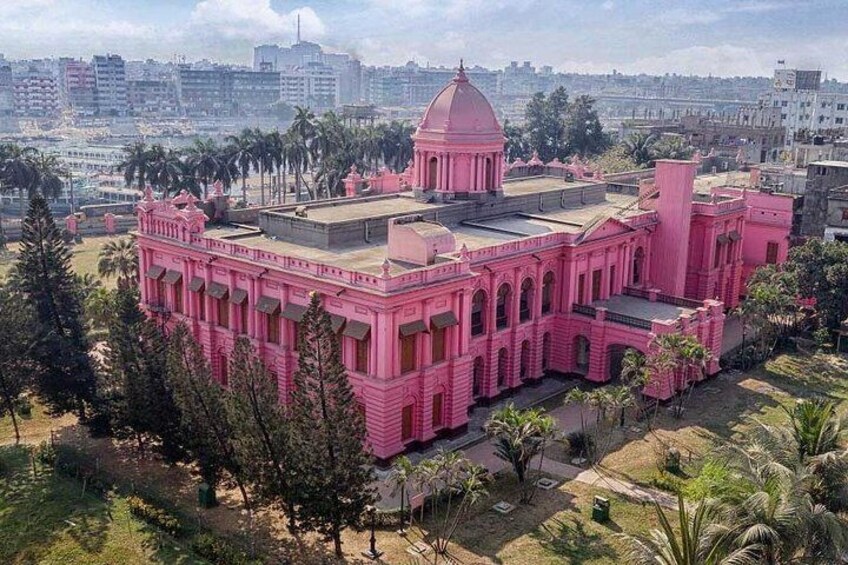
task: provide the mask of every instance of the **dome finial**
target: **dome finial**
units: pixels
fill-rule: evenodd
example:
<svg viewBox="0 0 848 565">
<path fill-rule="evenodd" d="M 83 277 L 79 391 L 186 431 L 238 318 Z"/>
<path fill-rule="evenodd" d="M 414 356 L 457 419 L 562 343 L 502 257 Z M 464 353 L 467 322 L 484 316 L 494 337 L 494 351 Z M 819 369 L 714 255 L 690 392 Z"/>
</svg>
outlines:
<svg viewBox="0 0 848 565">
<path fill-rule="evenodd" d="M 464 62 L 462 58 L 460 60 L 460 64 L 458 68 L 457 73 L 454 79 L 454 82 L 467 82 L 468 80 L 465 74 Z"/>
</svg>

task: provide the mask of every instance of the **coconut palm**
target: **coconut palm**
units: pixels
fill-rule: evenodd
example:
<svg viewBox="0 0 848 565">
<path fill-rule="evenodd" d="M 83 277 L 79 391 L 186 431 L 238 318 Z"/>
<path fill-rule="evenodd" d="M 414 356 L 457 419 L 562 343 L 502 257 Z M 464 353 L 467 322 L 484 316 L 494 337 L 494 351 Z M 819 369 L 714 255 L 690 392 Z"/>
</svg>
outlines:
<svg viewBox="0 0 848 565">
<path fill-rule="evenodd" d="M 670 373 L 673 379 L 672 386 L 677 398 L 674 412 L 676 417 L 682 417 L 685 401 L 691 393 L 692 386 L 704 373 L 711 355 L 710 351 L 693 335 L 675 334 L 661 334 L 652 339 L 650 346 L 650 352 L 647 361 L 652 377 L 661 377 Z"/>
<path fill-rule="evenodd" d="M 41 194 L 45 199 L 57 199 L 61 194 L 64 186 L 63 179 L 68 173 L 61 165 L 56 156 L 42 153 L 38 153 L 28 158 L 30 166 L 34 169 L 37 182 L 33 185 L 30 185 L 27 196 L 31 198 L 36 192 Z"/>
<path fill-rule="evenodd" d="M 266 138 L 266 142 L 269 149 L 271 164 L 276 171 L 277 179 L 277 203 L 284 202 L 286 189 L 286 170 L 289 164 L 289 151 L 288 136 L 276 130 L 267 134 Z"/>
<path fill-rule="evenodd" d="M 180 179 L 184 172 L 181 160 L 180 154 L 177 150 L 166 148 L 159 144 L 153 144 L 149 151 L 149 163 L 147 171 L 147 177 L 152 187 L 156 189 L 162 193 L 162 197 L 166 198 L 170 195 L 176 195 L 179 191 Z"/>
<path fill-rule="evenodd" d="M 150 149 L 146 143 L 142 141 L 137 141 L 127 145 L 123 149 L 124 157 L 118 165 L 118 171 L 123 172 L 125 181 L 127 186 L 131 186 L 134 180 L 137 181 L 137 186 L 140 192 L 144 190 L 147 177 L 150 168 L 151 158 Z"/>
<path fill-rule="evenodd" d="M 589 401 L 588 393 L 581 389 L 577 388 L 573 388 L 569 390 L 564 399 L 564 404 L 569 405 L 576 404 L 579 408 L 580 420 L 582 432 L 585 436 L 586 430 L 584 412 L 585 407 Z"/>
<path fill-rule="evenodd" d="M 249 175 L 251 168 L 256 168 L 257 162 L 253 150 L 253 132 L 249 129 L 245 129 L 238 135 L 231 135 L 224 138 L 228 144 L 229 163 L 238 169 L 242 182 L 242 199 L 245 204 L 248 202 L 246 184 L 246 180 Z"/>
<path fill-rule="evenodd" d="M 730 543 L 732 532 L 722 522 L 723 517 L 720 508 L 714 503 L 708 500 L 702 501 L 692 512 L 687 508 L 682 495 L 678 495 L 677 524 L 673 526 L 661 507 L 655 502 L 655 512 L 661 527 L 651 531 L 649 536 L 638 536 L 624 535 L 620 536 L 627 545 L 624 562 L 633 565 L 751 565 L 758 563 L 757 554 L 758 546 L 752 544 L 737 548 L 731 548 Z"/>
<path fill-rule="evenodd" d="M 259 172 L 260 176 L 260 204 L 265 205 L 265 173 L 271 171 L 274 163 L 273 158 L 273 149 L 269 143 L 269 139 L 260 129 L 256 128 L 249 133 L 251 152 L 254 160 L 253 165 L 254 171 Z"/>
<path fill-rule="evenodd" d="M 523 410 L 518 409 L 510 402 L 508 405 L 492 413 L 484 428 L 488 436 L 494 440 L 496 456 L 512 465 L 521 488 L 521 503 L 530 503 L 535 492 L 533 488 L 528 488 L 528 476 L 531 462 L 538 454 L 540 470 L 542 465 L 546 446 L 554 439 L 556 428 L 553 418 L 544 414 L 544 410 L 535 408 Z"/>
<path fill-rule="evenodd" d="M 101 248 L 98 258 L 98 272 L 101 277 L 108 278 L 117 277 L 118 287 L 127 287 L 137 282 L 139 270 L 138 250 L 134 238 L 127 237 L 109 241 Z"/>
<path fill-rule="evenodd" d="M 216 176 L 220 168 L 224 166 L 220 147 L 212 139 L 198 140 L 189 148 L 187 155 L 187 162 L 191 168 L 192 174 L 203 187 L 203 195 L 204 199 L 208 197 L 208 185 L 216 180 Z"/>
</svg>

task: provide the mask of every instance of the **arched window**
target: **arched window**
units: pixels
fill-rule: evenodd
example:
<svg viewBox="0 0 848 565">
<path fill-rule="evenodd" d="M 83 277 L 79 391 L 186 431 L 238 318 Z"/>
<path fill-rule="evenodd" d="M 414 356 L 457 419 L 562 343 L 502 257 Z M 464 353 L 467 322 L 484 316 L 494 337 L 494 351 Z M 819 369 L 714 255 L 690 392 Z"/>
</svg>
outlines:
<svg viewBox="0 0 848 565">
<path fill-rule="evenodd" d="M 473 366 L 472 395 L 473 398 L 478 398 L 482 393 L 483 387 L 484 372 L 485 368 L 483 356 L 479 356 L 475 358 Z"/>
<path fill-rule="evenodd" d="M 471 335 L 473 336 L 482 335 L 486 330 L 486 295 L 484 290 L 478 290 L 473 296 L 472 300 L 471 317 Z"/>
<path fill-rule="evenodd" d="M 529 376 L 530 368 L 530 344 L 528 340 L 524 340 L 521 345 L 520 368 L 520 377 L 523 381 L 525 379 Z"/>
<path fill-rule="evenodd" d="M 509 310 L 511 294 L 511 289 L 508 283 L 504 283 L 499 288 L 497 293 L 496 314 L 496 328 L 500 330 L 506 328 L 509 324 Z"/>
<path fill-rule="evenodd" d="M 521 286 L 519 316 L 521 323 L 532 318 L 533 295 L 534 291 L 534 283 L 529 277 L 524 279 Z"/>
<path fill-rule="evenodd" d="M 438 169 L 438 159 L 435 157 L 431 157 L 428 163 L 427 188 L 434 191 L 437 187 Z"/>
<path fill-rule="evenodd" d="M 553 304 L 554 282 L 554 273 L 550 271 L 544 275 L 543 281 L 541 311 L 542 314 L 549 314 L 552 310 Z"/>
<path fill-rule="evenodd" d="M 632 284 L 637 285 L 642 283 L 644 264 L 644 251 L 642 247 L 638 247 L 634 255 L 632 270 Z"/>
<path fill-rule="evenodd" d="M 500 389 L 505 386 L 509 369 L 509 355 L 506 348 L 501 348 L 498 353 L 498 362 L 497 385 Z"/>
</svg>

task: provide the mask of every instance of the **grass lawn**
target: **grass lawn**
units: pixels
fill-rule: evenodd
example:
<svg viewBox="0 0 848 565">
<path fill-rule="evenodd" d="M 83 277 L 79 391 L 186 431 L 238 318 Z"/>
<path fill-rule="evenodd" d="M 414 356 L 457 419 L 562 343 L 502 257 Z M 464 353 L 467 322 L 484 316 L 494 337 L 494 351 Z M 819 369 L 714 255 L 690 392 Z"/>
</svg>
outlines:
<svg viewBox="0 0 848 565">
<path fill-rule="evenodd" d="M 204 563 L 167 536 L 161 538 L 155 530 L 131 516 L 124 498 L 116 496 L 104 500 L 92 494 L 83 493 L 79 482 L 39 467 L 35 477 L 29 463 L 28 449 L 21 447 L 4 446 L 0 451 L 0 564 L 36 563 L 64 565 L 123 564 L 148 562 L 185 564 L 190 563 Z"/>
<path fill-rule="evenodd" d="M 81 244 L 72 245 L 71 248 L 73 254 L 71 262 L 73 268 L 76 273 L 81 275 L 90 274 L 97 276 L 97 269 L 98 255 L 103 244 L 111 239 L 109 236 L 86 237 Z M 16 258 L 18 247 L 18 243 L 9 243 L 9 250 L 11 254 L 0 256 L 0 278 L 4 277 L 13 265 Z M 105 287 L 110 288 L 114 285 L 114 281 L 105 279 L 101 281 Z"/>
<path fill-rule="evenodd" d="M 727 373 L 699 385 L 688 402 L 683 419 L 678 420 L 661 410 L 656 433 L 625 434 L 629 437 L 618 440 L 618 445 L 602 460 L 601 465 L 608 471 L 640 484 L 650 485 L 659 475 L 655 462 L 661 441 L 681 450 L 683 464 L 683 482 L 696 473 L 705 456 L 718 447 L 744 438 L 746 432 L 761 424 L 777 424 L 787 420 L 783 407 L 788 407 L 799 398 L 814 396 L 827 396 L 837 402 L 840 414 L 848 415 L 848 357 L 819 353 L 811 355 L 793 353 L 779 355 L 765 364 L 746 373 Z"/>
</svg>

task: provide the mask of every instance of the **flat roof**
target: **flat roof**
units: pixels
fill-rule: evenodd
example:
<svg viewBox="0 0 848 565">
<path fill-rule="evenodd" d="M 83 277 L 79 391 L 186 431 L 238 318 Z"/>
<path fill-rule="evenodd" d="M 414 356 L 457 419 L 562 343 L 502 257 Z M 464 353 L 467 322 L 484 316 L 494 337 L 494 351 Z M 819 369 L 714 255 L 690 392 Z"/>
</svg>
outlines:
<svg viewBox="0 0 848 565">
<path fill-rule="evenodd" d="M 503 186 L 504 194 L 508 196 L 557 190 L 602 184 L 606 184 L 605 181 L 588 181 L 584 180 L 574 181 L 567 181 L 559 177 L 539 176 L 511 179 L 504 179 Z"/>
<path fill-rule="evenodd" d="M 695 309 L 677 306 L 661 302 L 652 302 L 646 299 L 625 295 L 616 295 L 607 300 L 599 300 L 592 303 L 592 307 L 604 307 L 610 312 L 621 314 L 648 321 L 658 321 L 677 320 L 682 314 L 690 315 L 696 313 Z"/>
<path fill-rule="evenodd" d="M 848 168 L 848 161 L 828 160 L 821 161 L 817 161 L 809 163 L 809 165 L 843 168 Z"/>
<path fill-rule="evenodd" d="M 444 204 L 423 202 L 416 199 L 409 193 L 393 197 L 374 199 L 362 201 L 341 200 L 337 203 L 321 203 L 310 206 L 308 202 L 302 204 L 306 209 L 307 219 L 311 221 L 327 223 L 343 222 L 349 220 L 360 220 L 384 216 L 410 214 L 446 207 L 452 205 L 448 203 Z M 295 209 L 290 209 L 277 211 L 271 208 L 268 212 L 296 218 Z"/>
</svg>

